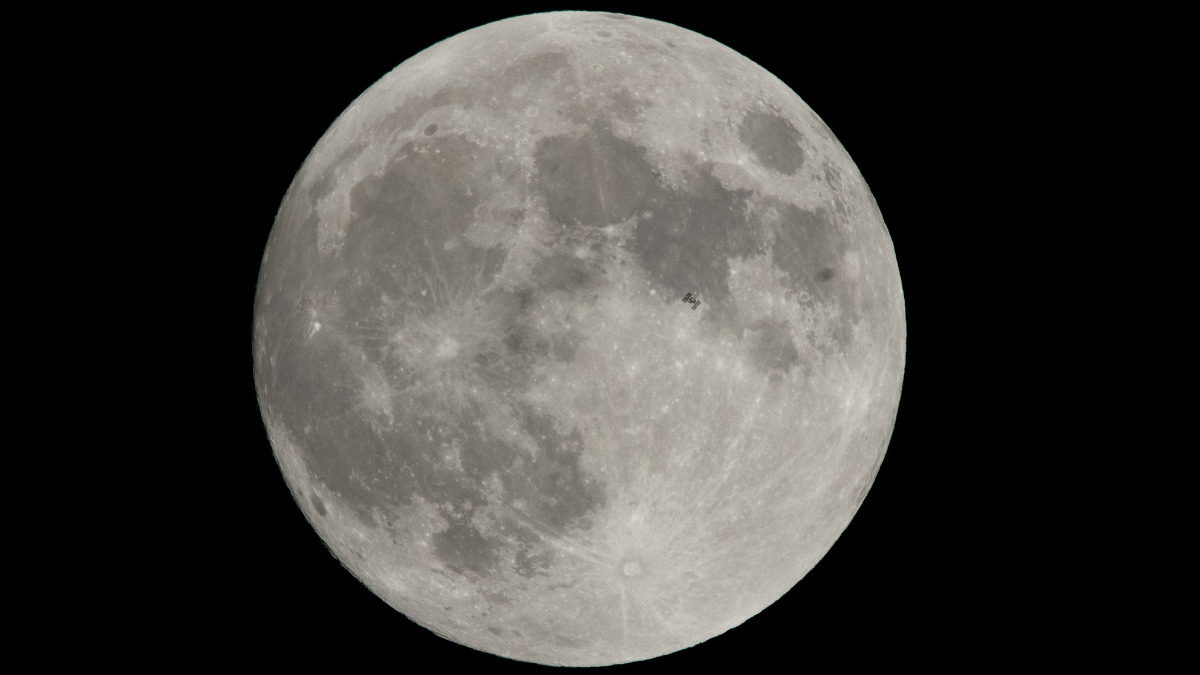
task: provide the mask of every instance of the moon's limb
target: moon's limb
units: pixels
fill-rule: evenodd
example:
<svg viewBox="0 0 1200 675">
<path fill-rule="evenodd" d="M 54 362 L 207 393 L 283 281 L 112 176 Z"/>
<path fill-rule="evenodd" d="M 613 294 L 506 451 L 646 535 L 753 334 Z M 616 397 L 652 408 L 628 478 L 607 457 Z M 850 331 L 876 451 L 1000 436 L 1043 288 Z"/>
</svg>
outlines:
<svg viewBox="0 0 1200 675">
<path fill-rule="evenodd" d="M 794 93 L 756 65 L 716 42 L 669 24 L 612 15 L 556 12 L 501 21 L 453 37 L 410 59 L 370 88 L 330 128 L 300 170 L 281 208 L 264 257 L 255 312 L 256 383 L 268 431 L 286 480 L 310 521 L 342 562 L 388 603 L 442 636 L 510 658 L 560 665 L 598 665 L 649 658 L 696 644 L 736 626 L 780 597 L 817 563 L 851 519 L 878 471 L 894 423 L 904 363 L 905 328 L 899 275 L 889 235 L 861 175 L 833 135 Z"/>
</svg>

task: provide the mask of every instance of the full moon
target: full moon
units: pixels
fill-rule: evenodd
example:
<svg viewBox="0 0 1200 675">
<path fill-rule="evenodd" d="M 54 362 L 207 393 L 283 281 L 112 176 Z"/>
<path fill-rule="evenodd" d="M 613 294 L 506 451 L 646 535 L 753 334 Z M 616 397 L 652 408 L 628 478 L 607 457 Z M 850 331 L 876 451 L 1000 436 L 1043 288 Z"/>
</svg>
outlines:
<svg viewBox="0 0 1200 675">
<path fill-rule="evenodd" d="M 780 598 L 820 561 L 856 513 L 875 477 L 891 436 L 901 391 L 906 335 L 901 280 L 889 232 L 861 174 L 827 125 L 785 84 L 732 49 L 675 25 L 622 15 L 564 11 L 511 18 L 464 32 L 416 54 L 369 88 L 328 129 L 297 173 L 281 205 L 263 257 L 254 312 L 255 381 L 265 426 L 284 477 L 304 514 L 336 557 L 375 594 L 413 621 L 454 642 L 512 659 L 553 665 L 596 666 L 647 659 L 686 648 L 733 629 Z"/>
</svg>

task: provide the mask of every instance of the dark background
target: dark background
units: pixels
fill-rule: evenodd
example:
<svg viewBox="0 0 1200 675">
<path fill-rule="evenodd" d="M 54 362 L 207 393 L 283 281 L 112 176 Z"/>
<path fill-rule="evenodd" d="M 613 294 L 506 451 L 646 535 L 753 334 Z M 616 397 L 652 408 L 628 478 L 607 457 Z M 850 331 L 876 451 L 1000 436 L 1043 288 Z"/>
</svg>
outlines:
<svg viewBox="0 0 1200 675">
<path fill-rule="evenodd" d="M 763 66 L 795 90 L 835 133 L 866 178 L 891 232 L 904 285 L 908 330 L 907 372 L 894 436 L 877 478 L 858 515 L 822 561 L 783 598 L 741 626 L 698 646 L 622 670 L 758 667 L 773 663 L 799 669 L 837 663 L 846 668 L 1018 661 L 1055 639 L 1057 603 L 1042 596 L 1031 606 L 1026 593 L 1039 552 L 1017 508 L 1031 488 L 1002 481 L 1010 456 L 1031 450 L 1012 446 L 1011 424 L 1032 414 L 1007 394 L 1020 374 L 1000 352 L 1022 343 L 1022 329 L 1010 319 L 1014 299 L 990 252 L 1004 225 L 1026 219 L 1030 200 L 996 201 L 997 187 L 1020 191 L 1020 178 L 997 168 L 1021 148 L 1022 119 L 1046 104 L 1021 76 L 1040 39 L 1034 30 L 1014 36 L 995 28 L 1002 17 L 934 17 L 913 13 L 781 14 L 752 7 L 665 9 L 641 3 L 601 8 L 667 21 L 714 38 Z M 193 453 L 170 469 L 188 498 L 186 533 L 166 536 L 173 553 L 146 623 L 155 642 L 204 662 L 300 667 L 337 663 L 341 668 L 416 666 L 525 671 L 540 669 L 455 645 L 416 625 L 375 597 L 331 556 L 292 500 L 274 459 L 255 400 L 251 350 L 253 300 L 259 264 L 278 205 L 308 153 L 336 117 L 366 88 L 418 50 L 483 23 L 552 7 L 531 5 L 479 10 L 441 5 L 378 14 L 334 6 L 272 25 L 235 16 L 196 16 L 193 24 L 149 36 L 144 85 L 171 102 L 161 145 L 147 152 L 179 171 L 177 198 L 197 221 L 194 235 L 171 238 L 192 263 L 183 272 L 199 325 L 190 327 L 195 353 L 186 375 L 200 397 L 179 424 Z M 1006 265 L 1040 265 L 1035 256 Z"/>
</svg>

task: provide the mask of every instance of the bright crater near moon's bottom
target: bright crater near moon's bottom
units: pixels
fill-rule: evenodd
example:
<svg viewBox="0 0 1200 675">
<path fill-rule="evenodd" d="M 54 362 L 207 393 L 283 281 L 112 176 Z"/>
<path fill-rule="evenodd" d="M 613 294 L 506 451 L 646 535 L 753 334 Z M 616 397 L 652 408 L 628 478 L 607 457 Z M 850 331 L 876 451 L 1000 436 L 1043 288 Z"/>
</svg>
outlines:
<svg viewBox="0 0 1200 675">
<path fill-rule="evenodd" d="M 852 161 L 820 119 L 781 82 L 741 56 L 707 38 L 667 24 L 619 15 L 556 13 L 510 19 L 463 33 L 414 56 L 369 89 L 331 127 L 302 166 L 281 207 L 264 257 L 255 309 L 255 375 L 262 413 L 283 474 L 303 511 L 335 555 L 378 596 L 418 623 L 462 644 L 515 659 L 562 665 L 599 665 L 650 658 L 697 644 L 738 625 L 782 596 L 824 555 L 858 509 L 883 458 L 897 409 L 904 361 L 905 331 L 901 285 L 891 241 L 873 199 Z"/>
</svg>

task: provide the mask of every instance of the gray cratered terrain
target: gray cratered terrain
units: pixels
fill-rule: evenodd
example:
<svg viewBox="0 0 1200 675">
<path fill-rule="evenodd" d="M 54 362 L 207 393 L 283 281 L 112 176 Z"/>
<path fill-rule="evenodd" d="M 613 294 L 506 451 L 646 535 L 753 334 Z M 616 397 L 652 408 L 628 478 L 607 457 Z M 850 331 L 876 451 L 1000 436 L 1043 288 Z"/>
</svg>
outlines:
<svg viewBox="0 0 1200 675">
<path fill-rule="evenodd" d="M 299 171 L 281 207 L 264 256 L 255 309 L 255 375 L 263 417 L 284 476 L 309 520 L 337 557 L 376 594 L 414 621 L 454 641 L 513 659 L 560 665 L 600 665 L 651 658 L 696 644 L 737 626 L 782 596 L 817 563 L 850 521 L 875 477 L 893 428 L 904 366 L 905 326 L 900 280 L 892 244 L 876 204 L 853 162 L 823 122 L 783 83 L 737 53 L 705 37 L 668 24 L 620 15 L 553 13 L 513 18 L 459 34 L 412 57 L 371 87 L 332 125 Z"/>
</svg>

